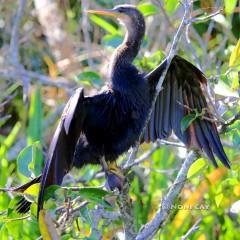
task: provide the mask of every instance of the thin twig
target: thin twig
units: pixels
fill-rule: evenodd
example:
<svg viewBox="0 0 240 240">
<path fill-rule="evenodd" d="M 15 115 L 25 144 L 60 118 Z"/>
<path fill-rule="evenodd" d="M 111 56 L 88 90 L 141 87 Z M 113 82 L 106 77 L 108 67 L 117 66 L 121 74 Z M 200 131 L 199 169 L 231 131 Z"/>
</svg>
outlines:
<svg viewBox="0 0 240 240">
<path fill-rule="evenodd" d="M 126 171 L 127 171 L 134 166 L 138 165 L 147 159 L 158 149 L 162 146 L 165 145 L 177 147 L 183 148 L 187 148 L 186 147 L 184 144 L 176 142 L 172 142 L 164 140 L 160 140 L 154 143 L 152 148 L 148 151 L 143 154 L 138 158 L 136 159 L 132 162 L 128 164 L 127 163 L 123 165 L 122 169 Z"/>
<path fill-rule="evenodd" d="M 199 225 L 202 220 L 201 218 L 197 220 L 193 226 L 189 229 L 185 235 L 181 237 L 181 240 L 186 240 L 190 237 L 189 236 L 196 232 L 199 228 Z"/>
<path fill-rule="evenodd" d="M 237 113 L 237 114 L 225 122 L 221 127 L 219 132 L 222 133 L 226 131 L 228 126 L 232 125 L 232 124 L 238 120 L 240 120 L 240 112 Z"/>
<path fill-rule="evenodd" d="M 222 13 L 222 11 L 224 10 L 221 9 L 217 10 L 217 11 L 213 13 L 203 17 L 199 17 L 190 19 L 190 22 L 195 23 L 200 23 L 205 22 L 209 20 L 215 16 L 221 13 Z"/>
<path fill-rule="evenodd" d="M 32 81 L 36 81 L 37 79 L 37 82 L 43 85 L 56 87 L 60 88 L 64 88 L 71 89 L 74 87 L 74 84 L 69 84 L 66 79 L 60 77 L 55 79 L 53 78 L 51 78 L 45 75 L 23 69 L 12 68 L 8 68 L 6 69 L 0 69 L 0 77 L 3 78 L 12 79 L 17 81 L 18 80 L 24 78 L 22 77 L 27 77 L 31 79 Z"/>
</svg>

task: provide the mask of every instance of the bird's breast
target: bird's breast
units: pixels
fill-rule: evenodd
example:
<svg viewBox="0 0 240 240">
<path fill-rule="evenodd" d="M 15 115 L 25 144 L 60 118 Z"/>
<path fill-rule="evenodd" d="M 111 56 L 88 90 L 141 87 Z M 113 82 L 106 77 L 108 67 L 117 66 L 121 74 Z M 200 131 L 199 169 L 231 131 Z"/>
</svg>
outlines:
<svg viewBox="0 0 240 240">
<path fill-rule="evenodd" d="M 138 96 L 138 99 L 132 97 L 132 95 L 128 95 L 112 90 L 114 91 L 109 91 L 96 96 L 89 102 L 88 112 L 85 123 L 84 131 L 89 143 L 115 156 L 121 154 L 129 149 L 137 141 L 146 119 L 149 107 L 148 98 L 143 96 Z"/>
</svg>

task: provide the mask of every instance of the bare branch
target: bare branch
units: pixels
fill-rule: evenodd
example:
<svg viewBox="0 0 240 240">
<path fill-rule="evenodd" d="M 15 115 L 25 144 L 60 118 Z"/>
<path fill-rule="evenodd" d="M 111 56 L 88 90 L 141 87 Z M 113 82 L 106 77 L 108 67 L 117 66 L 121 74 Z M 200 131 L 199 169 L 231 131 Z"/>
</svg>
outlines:
<svg viewBox="0 0 240 240">
<path fill-rule="evenodd" d="M 39 84 L 50 86 L 61 88 L 64 88 L 71 89 L 75 86 L 72 84 L 72 85 L 68 83 L 66 79 L 59 77 L 61 78 L 56 78 L 54 79 L 49 77 L 45 75 L 40 74 L 35 72 L 17 68 L 7 68 L 3 69 L 0 69 L 0 77 L 3 78 L 12 79 L 17 81 L 25 77 L 26 77 L 32 80 L 33 81 L 37 80 Z"/>
<path fill-rule="evenodd" d="M 173 146 L 175 147 L 186 148 L 186 146 L 184 144 L 176 142 L 172 142 L 164 140 L 160 140 L 155 143 L 154 143 L 152 148 L 148 151 L 141 155 L 141 156 L 130 163 L 128 165 L 127 163 L 123 165 L 122 169 L 127 171 L 132 167 L 138 165 L 147 159 L 159 148 L 164 145 Z"/>
<path fill-rule="evenodd" d="M 171 210 L 171 206 L 173 205 L 174 201 L 177 197 L 184 186 L 184 184 L 187 178 L 187 174 L 190 167 L 194 161 L 198 158 L 198 154 L 196 152 L 192 151 L 187 155 L 187 157 L 182 166 L 173 184 L 170 188 L 166 196 L 162 201 L 159 209 L 156 214 L 152 220 L 142 227 L 136 238 L 136 240 L 142 240 L 151 239 L 166 220 Z"/>
<path fill-rule="evenodd" d="M 93 70 L 94 66 L 93 61 L 91 56 L 92 54 L 92 48 L 90 44 L 91 40 L 90 41 L 89 26 L 87 14 L 87 10 L 89 5 L 89 1 L 85 0 L 82 0 L 82 28 L 84 36 L 84 40 L 88 55 L 88 64 Z"/>
<path fill-rule="evenodd" d="M 198 219 L 194 225 L 189 229 L 185 235 L 181 237 L 181 240 L 187 240 L 189 236 L 196 232 L 199 228 L 199 225 L 202 219 L 200 219 L 202 218 Z"/>
<path fill-rule="evenodd" d="M 20 25 L 24 12 L 27 0 L 18 0 L 18 6 L 12 29 L 10 45 L 10 50 L 9 48 L 10 56 L 10 64 L 16 68 L 19 69 L 24 69 L 20 62 L 19 49 L 19 31 Z M 22 79 L 23 87 L 23 98 L 25 105 L 26 107 L 28 103 L 28 96 L 29 82 L 30 80 L 28 76 L 22 76 L 21 81 Z"/>
<path fill-rule="evenodd" d="M 195 23 L 200 23 L 205 22 L 209 20 L 219 14 L 223 12 L 223 9 L 221 9 L 217 10 L 217 11 L 213 13 L 203 17 L 199 17 L 190 19 L 190 22 Z"/>
<path fill-rule="evenodd" d="M 17 67 L 20 63 L 19 56 L 19 31 L 20 25 L 24 11 L 26 4 L 26 0 L 18 0 L 18 7 L 14 21 L 14 23 L 12 29 L 10 47 L 9 52 L 10 50 L 10 60 L 12 65 Z"/>
</svg>

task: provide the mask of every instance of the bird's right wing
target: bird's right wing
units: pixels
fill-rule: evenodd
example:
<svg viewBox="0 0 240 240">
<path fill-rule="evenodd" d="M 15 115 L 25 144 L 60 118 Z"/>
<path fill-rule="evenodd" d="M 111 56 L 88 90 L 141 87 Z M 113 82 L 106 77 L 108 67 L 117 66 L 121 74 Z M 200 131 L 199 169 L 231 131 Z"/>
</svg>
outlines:
<svg viewBox="0 0 240 240">
<path fill-rule="evenodd" d="M 217 165 L 214 154 L 218 157 L 225 166 L 230 167 L 229 161 L 225 153 L 218 134 L 216 125 L 213 119 L 206 100 L 204 90 L 207 85 L 207 79 L 201 71 L 189 62 L 178 56 L 174 56 L 162 85 L 162 89 L 158 96 L 148 125 L 143 139 L 147 142 L 167 138 L 174 131 L 177 137 L 189 147 L 196 147 L 204 151 L 216 167 Z M 165 61 L 145 77 L 148 79 L 153 94 L 154 94 L 156 86 L 163 71 L 166 67 L 166 59 Z M 190 114 L 196 114 L 197 111 L 201 117 L 197 117 L 188 127 L 186 130 L 182 131 L 181 126 L 182 119 Z"/>
<path fill-rule="evenodd" d="M 42 174 L 39 196 L 38 197 L 38 213 L 43 208 L 44 196 L 44 192 L 47 187 L 54 184 L 59 185 L 61 184 L 64 176 L 71 168 L 73 163 L 73 158 L 77 142 L 82 131 L 83 122 L 85 118 L 86 112 L 84 105 L 84 92 L 82 88 L 78 88 L 75 92 L 71 97 L 67 103 L 64 109 L 59 123 L 52 139 L 45 164 Z"/>
</svg>

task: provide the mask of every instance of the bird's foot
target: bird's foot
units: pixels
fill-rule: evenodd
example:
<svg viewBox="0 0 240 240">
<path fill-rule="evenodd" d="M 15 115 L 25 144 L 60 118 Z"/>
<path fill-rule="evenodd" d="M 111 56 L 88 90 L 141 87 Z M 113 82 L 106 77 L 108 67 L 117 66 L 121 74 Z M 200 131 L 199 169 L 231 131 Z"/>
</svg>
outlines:
<svg viewBox="0 0 240 240">
<path fill-rule="evenodd" d="M 125 178 L 121 170 L 117 165 L 115 161 L 108 164 L 108 168 L 106 172 L 107 184 L 110 189 L 110 190 L 114 190 L 116 188 L 120 191 L 122 190 L 125 180 Z"/>
</svg>

